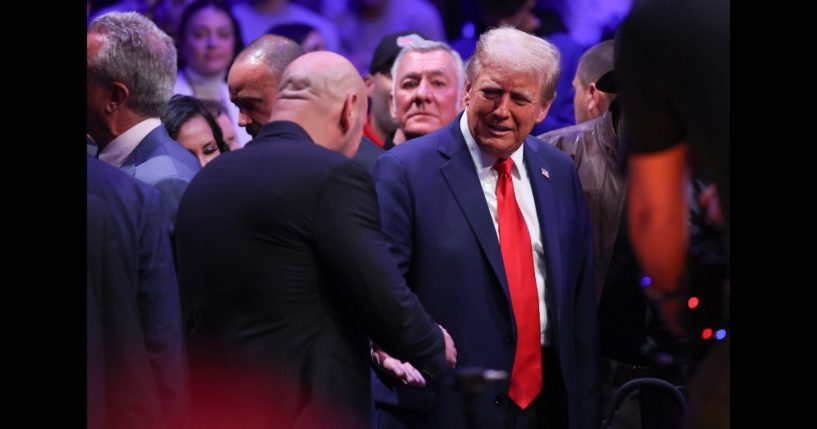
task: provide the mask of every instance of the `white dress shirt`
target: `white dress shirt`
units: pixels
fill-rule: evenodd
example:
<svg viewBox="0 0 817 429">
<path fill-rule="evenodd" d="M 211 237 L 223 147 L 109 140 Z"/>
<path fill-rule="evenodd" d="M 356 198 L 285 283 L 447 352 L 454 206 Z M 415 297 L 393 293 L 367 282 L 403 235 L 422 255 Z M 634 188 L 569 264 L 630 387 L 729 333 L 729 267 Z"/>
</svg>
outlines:
<svg viewBox="0 0 817 429">
<path fill-rule="evenodd" d="M 524 166 L 524 144 L 511 155 L 514 164 L 511 173 L 516 201 L 523 215 L 531 240 L 536 284 L 539 300 L 540 336 L 542 345 L 548 345 L 549 336 L 545 335 L 548 324 L 545 300 L 545 279 L 546 275 L 542 241 L 534 199 L 527 170 Z M 497 206 L 496 189 L 499 174 L 492 168 L 497 158 L 482 151 L 471 134 L 467 120 L 468 114 L 467 108 L 460 119 L 460 129 L 465 140 L 475 166 L 498 238 Z"/>
</svg>

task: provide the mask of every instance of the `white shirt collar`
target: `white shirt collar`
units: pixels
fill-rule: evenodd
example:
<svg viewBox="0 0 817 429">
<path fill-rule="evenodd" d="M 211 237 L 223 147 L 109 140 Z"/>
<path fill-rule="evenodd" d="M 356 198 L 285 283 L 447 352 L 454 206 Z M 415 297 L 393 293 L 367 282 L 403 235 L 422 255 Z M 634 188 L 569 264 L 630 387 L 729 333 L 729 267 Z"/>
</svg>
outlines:
<svg viewBox="0 0 817 429">
<path fill-rule="evenodd" d="M 138 123 L 116 138 L 99 151 L 98 158 L 102 161 L 119 168 L 142 140 L 152 131 L 159 126 L 163 126 L 159 118 L 148 118 Z"/>
<path fill-rule="evenodd" d="M 471 134 L 468 122 L 468 113 L 466 108 L 460 120 L 460 130 L 465 140 L 474 163 L 479 177 L 481 177 L 488 172 L 490 172 L 497 159 L 497 158 L 482 151 L 477 144 L 474 137 Z M 519 179 L 520 175 L 519 166 L 523 166 L 524 158 L 524 143 L 516 151 L 512 153 L 511 158 L 514 163 L 512 174 L 515 174 Z"/>
</svg>

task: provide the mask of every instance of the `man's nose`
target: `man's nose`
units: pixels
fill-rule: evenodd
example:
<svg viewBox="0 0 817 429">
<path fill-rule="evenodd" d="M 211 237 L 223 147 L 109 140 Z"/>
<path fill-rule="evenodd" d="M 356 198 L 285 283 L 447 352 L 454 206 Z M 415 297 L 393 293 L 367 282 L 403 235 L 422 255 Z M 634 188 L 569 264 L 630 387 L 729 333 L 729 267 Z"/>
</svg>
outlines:
<svg viewBox="0 0 817 429">
<path fill-rule="evenodd" d="M 509 116 L 510 104 L 511 102 L 509 94 L 505 94 L 498 99 L 494 109 L 493 114 L 498 118 L 506 118 Z"/>
<path fill-rule="evenodd" d="M 426 103 L 430 102 L 433 90 L 433 89 L 427 79 L 422 79 L 418 85 L 415 91 L 414 95 L 415 101 L 419 103 L 421 102 Z"/>
</svg>

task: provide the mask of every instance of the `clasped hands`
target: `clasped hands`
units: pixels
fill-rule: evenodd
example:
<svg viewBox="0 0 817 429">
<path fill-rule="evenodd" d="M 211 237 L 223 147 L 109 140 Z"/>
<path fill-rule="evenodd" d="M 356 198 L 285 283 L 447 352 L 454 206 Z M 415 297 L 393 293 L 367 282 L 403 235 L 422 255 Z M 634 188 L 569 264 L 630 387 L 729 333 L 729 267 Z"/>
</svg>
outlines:
<svg viewBox="0 0 817 429">
<path fill-rule="evenodd" d="M 418 387 L 425 387 L 426 381 L 422 374 L 409 362 L 404 362 L 392 357 L 384 351 L 376 344 L 372 343 L 372 358 L 376 364 L 384 371 L 394 377 L 399 379 L 406 385 Z M 456 364 L 457 351 L 453 340 L 445 328 L 438 325 L 443 333 L 445 344 L 445 350 L 446 362 L 449 367 L 453 368 Z"/>
</svg>

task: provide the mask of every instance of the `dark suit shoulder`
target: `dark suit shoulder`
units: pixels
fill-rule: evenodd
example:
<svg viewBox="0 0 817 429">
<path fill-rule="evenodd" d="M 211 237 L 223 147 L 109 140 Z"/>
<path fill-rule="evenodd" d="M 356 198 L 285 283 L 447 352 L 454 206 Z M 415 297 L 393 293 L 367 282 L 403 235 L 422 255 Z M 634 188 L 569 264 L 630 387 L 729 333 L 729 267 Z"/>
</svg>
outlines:
<svg viewBox="0 0 817 429">
<path fill-rule="evenodd" d="M 432 152 L 436 151 L 437 144 L 440 138 L 437 134 L 437 131 L 428 134 L 402 143 L 389 150 L 387 153 L 393 155 L 398 158 L 403 159 L 421 156 L 426 153 Z"/>
<path fill-rule="evenodd" d="M 239 151 L 225 153 L 208 164 L 229 170 L 254 169 L 266 170 L 281 169 L 294 178 L 299 177 L 303 180 L 317 179 L 338 166 L 351 162 L 348 157 L 318 145 L 307 139 L 260 137 Z M 263 177 L 273 177 L 268 174 Z"/>
<path fill-rule="evenodd" d="M 392 157 L 405 166 L 410 169 L 423 169 L 433 164 L 435 159 L 439 159 L 441 155 L 440 151 L 442 147 L 453 147 L 459 149 L 467 149 L 462 136 L 459 130 L 459 117 L 451 123 L 439 129 L 420 137 L 414 138 L 396 146 L 380 157 Z"/>
<path fill-rule="evenodd" d="M 211 162 L 195 177 L 187 188 L 180 204 L 179 212 L 180 218 L 202 226 L 202 212 L 210 207 L 241 207 L 249 212 L 256 213 L 261 211 L 280 220 L 293 216 L 301 220 L 310 218 L 319 203 L 321 191 L 339 168 L 357 172 L 362 176 L 368 176 L 366 170 L 354 161 L 340 154 L 317 145 L 307 138 L 293 138 L 289 136 L 260 136 L 240 150 L 223 154 Z M 259 200 L 266 203 L 256 211 L 251 209 Z"/>
<path fill-rule="evenodd" d="M 96 196 L 104 200 L 109 203 L 113 195 L 117 195 L 128 202 L 138 206 L 143 205 L 145 201 L 159 201 L 159 192 L 153 187 L 132 177 L 118 169 L 94 158 L 87 156 L 86 169 L 87 189 L 88 193 Z"/>
</svg>

